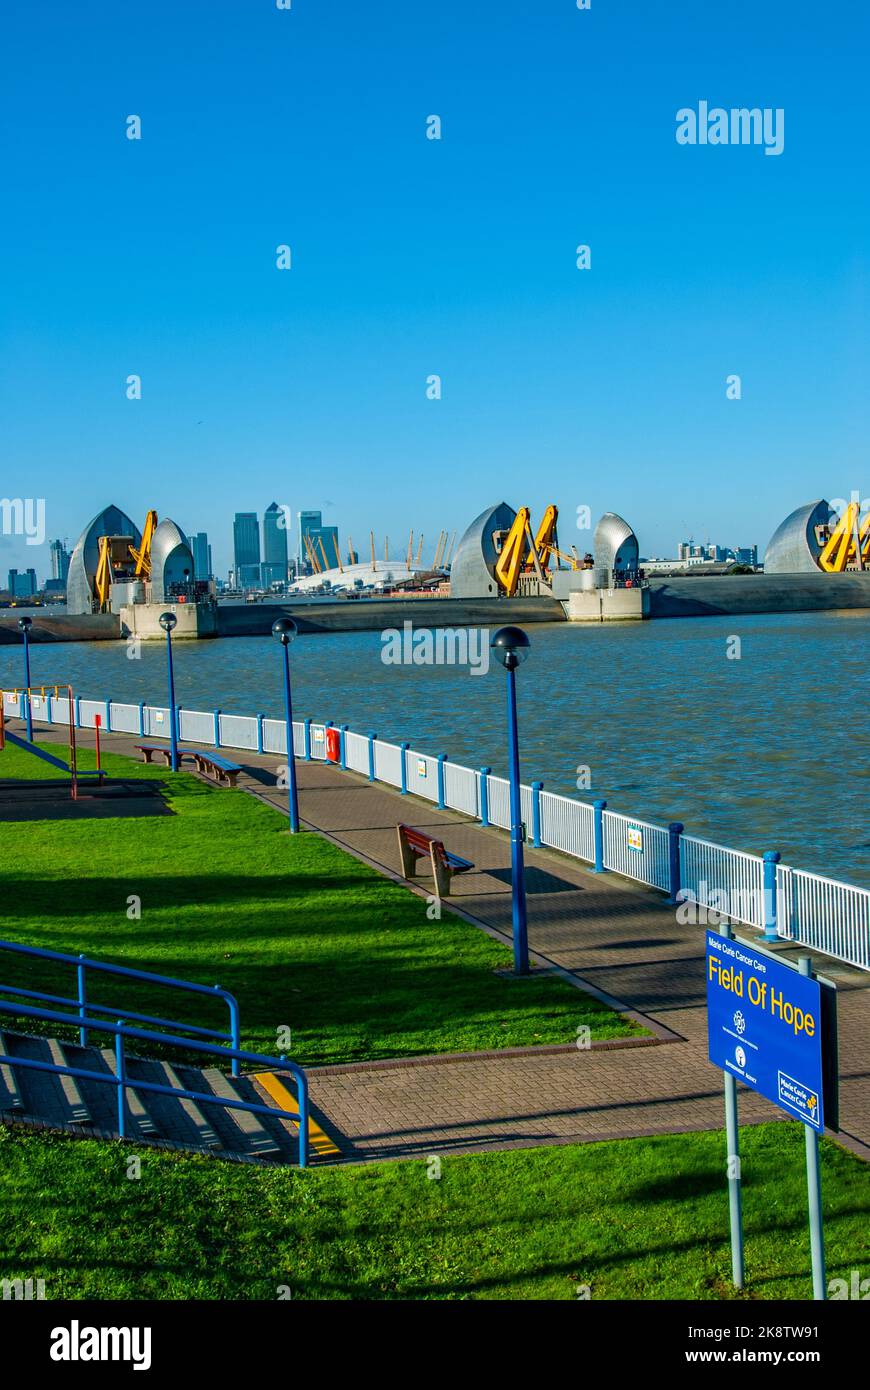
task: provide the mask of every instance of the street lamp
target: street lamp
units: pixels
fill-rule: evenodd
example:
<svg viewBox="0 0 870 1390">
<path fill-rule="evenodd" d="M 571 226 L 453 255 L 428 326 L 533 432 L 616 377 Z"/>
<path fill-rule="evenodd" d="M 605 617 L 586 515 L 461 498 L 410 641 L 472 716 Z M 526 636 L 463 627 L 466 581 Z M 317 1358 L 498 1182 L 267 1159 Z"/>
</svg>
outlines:
<svg viewBox="0 0 870 1390">
<path fill-rule="evenodd" d="M 523 831 L 521 804 L 515 676 L 516 669 L 530 654 L 530 642 L 526 633 L 520 628 L 510 626 L 499 629 L 493 636 L 489 647 L 506 670 L 507 680 L 512 876 L 512 933 L 515 975 L 529 974 L 525 885 L 524 878 Z"/>
<path fill-rule="evenodd" d="M 29 742 L 33 742 L 32 713 L 31 709 L 30 688 L 31 681 L 30 674 L 29 641 L 29 634 L 32 627 L 32 618 L 28 616 L 22 616 L 18 621 L 18 626 L 22 634 L 24 650 L 25 680 L 26 737 Z"/>
<path fill-rule="evenodd" d="M 177 616 L 169 610 L 160 615 L 158 620 L 160 625 L 166 633 L 167 647 L 168 681 L 170 728 L 170 743 L 171 765 L 173 771 L 178 771 L 179 764 L 178 753 L 178 736 L 176 724 L 177 719 L 175 699 L 174 676 L 171 634 L 177 623 Z"/>
<path fill-rule="evenodd" d="M 288 786 L 288 812 L 290 832 L 295 834 L 300 830 L 294 755 L 289 650 L 289 646 L 297 634 L 297 624 L 290 618 L 285 617 L 275 621 L 271 629 L 273 637 L 282 645 L 283 653 L 287 762 Z"/>
</svg>

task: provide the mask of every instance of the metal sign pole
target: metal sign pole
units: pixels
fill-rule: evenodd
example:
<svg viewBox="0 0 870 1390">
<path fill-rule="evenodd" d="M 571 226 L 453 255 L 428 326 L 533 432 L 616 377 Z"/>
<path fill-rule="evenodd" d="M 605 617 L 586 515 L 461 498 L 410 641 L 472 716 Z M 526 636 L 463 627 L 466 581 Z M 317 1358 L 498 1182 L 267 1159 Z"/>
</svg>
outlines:
<svg viewBox="0 0 870 1390">
<path fill-rule="evenodd" d="M 814 1301 L 826 1301 L 826 1283 L 823 1220 L 818 1140 L 818 1134 L 812 1126 L 804 1124 L 805 1140 L 808 1202 L 813 1290 Z M 810 956 L 801 956 L 798 961 L 800 974 L 812 978 L 812 964 Z"/>
<path fill-rule="evenodd" d="M 724 1070 L 725 1113 L 726 1119 L 727 1165 L 732 1266 L 732 1281 L 737 1289 L 743 1289 L 745 1280 L 742 1207 L 742 1190 L 739 1145 L 739 1121 L 736 1077 Z M 731 925 L 724 922 L 721 926 L 721 934 L 732 940 Z"/>
</svg>

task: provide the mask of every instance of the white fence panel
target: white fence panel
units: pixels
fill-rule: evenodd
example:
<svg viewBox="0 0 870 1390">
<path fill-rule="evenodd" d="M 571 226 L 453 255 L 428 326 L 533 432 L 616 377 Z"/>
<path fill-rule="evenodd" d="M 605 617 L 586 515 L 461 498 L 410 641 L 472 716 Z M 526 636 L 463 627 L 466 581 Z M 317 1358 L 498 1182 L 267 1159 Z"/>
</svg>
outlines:
<svg viewBox="0 0 870 1390">
<path fill-rule="evenodd" d="M 490 776 L 488 780 L 489 794 L 489 818 L 492 824 L 510 830 L 510 784 L 506 779 Z M 531 843 L 532 831 L 532 795 L 531 788 L 523 784 L 520 788 L 521 806 L 521 818 L 526 827 L 527 839 Z"/>
<path fill-rule="evenodd" d="M 182 708 L 179 721 L 179 735 L 182 740 L 214 746 L 214 718 L 212 712 L 195 711 Z"/>
<path fill-rule="evenodd" d="M 286 755 L 286 726 L 284 720 L 266 718 L 263 722 L 263 748 L 265 753 Z M 297 726 L 294 722 L 293 730 L 295 746 L 297 733 Z"/>
<path fill-rule="evenodd" d="M 257 730 L 257 722 L 256 717 L 232 715 L 221 713 L 219 717 L 220 737 L 220 743 L 222 747 L 245 749 L 256 749 L 258 745 Z"/>
<path fill-rule="evenodd" d="M 375 776 L 377 780 L 395 786 L 401 786 L 402 758 L 402 749 L 396 745 L 374 740 L 374 760 Z"/>
<path fill-rule="evenodd" d="M 106 726 L 106 701 L 82 699 L 79 702 L 79 726 L 85 728 L 95 728 L 95 716 L 100 715 L 103 730 Z"/>
<path fill-rule="evenodd" d="M 540 795 L 541 825 L 541 841 L 545 845 L 594 863 L 594 812 L 591 806 L 554 793 L 542 791 Z"/>
<path fill-rule="evenodd" d="M 145 737 L 156 737 L 168 740 L 170 736 L 170 723 L 168 707 L 158 707 L 146 706 L 143 717 Z"/>
<path fill-rule="evenodd" d="M 667 891 L 669 887 L 668 850 L 669 833 L 661 827 L 607 810 L 603 811 L 604 867 L 624 876 Z"/>
<path fill-rule="evenodd" d="M 406 751 L 407 783 L 408 791 L 426 799 L 437 802 L 438 798 L 438 776 L 437 771 L 438 763 L 436 758 L 410 750 Z"/>
<path fill-rule="evenodd" d="M 445 761 L 444 768 L 445 805 L 475 818 L 479 815 L 479 774 L 471 769 Z"/>
<path fill-rule="evenodd" d="M 52 723 L 51 708 L 52 695 L 48 694 L 44 695 L 34 694 L 31 698 L 31 715 L 32 721 L 42 723 Z M 64 722 L 68 722 L 68 712 L 69 706 L 67 698 L 66 705 L 66 714 Z M 105 706 L 102 710 L 104 726 L 105 724 Z"/>
<path fill-rule="evenodd" d="M 369 741 L 367 737 L 347 730 L 345 737 L 345 757 L 347 768 L 368 775 L 369 769 L 369 758 L 368 749 Z"/>
<path fill-rule="evenodd" d="M 113 701 L 110 706 L 111 720 L 111 731 L 139 735 L 139 709 L 138 705 L 119 703 Z M 63 721 L 66 722 L 66 714 Z M 65 705 L 66 701 L 60 702 Z"/>
<path fill-rule="evenodd" d="M 310 727 L 310 750 L 311 760 L 326 761 L 326 725 L 321 723 L 312 723 Z"/>
<path fill-rule="evenodd" d="M 764 923 L 763 862 L 761 857 L 731 850 L 691 836 L 683 835 L 680 842 L 681 860 L 680 882 L 684 897 L 726 914 L 733 919 L 763 929 Z"/>
<path fill-rule="evenodd" d="M 59 724 L 69 727 L 70 719 L 70 703 L 68 695 L 52 696 L 49 702 L 48 723 Z M 136 721 L 135 731 L 138 732 L 138 707 L 136 711 Z M 73 708 L 73 720 L 74 718 L 74 706 Z"/>
<path fill-rule="evenodd" d="M 870 891 L 779 864 L 777 872 L 777 931 L 780 935 L 797 941 L 866 970 L 870 968 Z"/>
</svg>

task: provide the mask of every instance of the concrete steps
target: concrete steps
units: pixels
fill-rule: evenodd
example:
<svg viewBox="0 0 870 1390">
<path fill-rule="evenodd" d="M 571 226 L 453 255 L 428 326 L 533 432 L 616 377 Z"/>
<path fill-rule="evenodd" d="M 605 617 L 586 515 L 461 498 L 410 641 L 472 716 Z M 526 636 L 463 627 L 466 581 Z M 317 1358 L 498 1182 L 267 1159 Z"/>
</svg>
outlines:
<svg viewBox="0 0 870 1390">
<path fill-rule="evenodd" d="M 189 1151 L 271 1164 L 298 1163 L 298 1126 L 279 1119 L 137 1088 L 136 1081 L 156 1083 L 225 1100 L 235 1099 L 274 1106 L 276 1097 L 249 1076 L 230 1077 L 216 1067 L 200 1068 L 127 1054 L 126 1063 L 128 1086 L 126 1093 L 126 1140 L 132 1144 L 170 1146 Z M 117 1093 L 115 1086 L 88 1079 L 22 1068 L 0 1061 L 0 1117 L 100 1138 L 118 1138 Z M 108 1076 L 116 1074 L 114 1050 L 6 1031 L 0 1032 L 0 1055 L 70 1066 Z M 338 1157 L 334 1144 L 329 1153 L 321 1144 L 312 1144 L 312 1157 Z M 292 1102 L 289 1080 L 286 1094 Z M 318 1137 L 324 1132 L 314 1125 Z"/>
</svg>

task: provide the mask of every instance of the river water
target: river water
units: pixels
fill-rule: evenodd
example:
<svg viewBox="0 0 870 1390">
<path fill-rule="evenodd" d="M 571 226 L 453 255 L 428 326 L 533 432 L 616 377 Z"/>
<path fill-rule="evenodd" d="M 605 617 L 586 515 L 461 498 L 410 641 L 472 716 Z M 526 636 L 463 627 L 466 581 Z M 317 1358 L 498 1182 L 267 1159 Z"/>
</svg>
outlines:
<svg viewBox="0 0 870 1390">
<path fill-rule="evenodd" d="M 755 852 L 776 848 L 792 865 L 870 886 L 870 831 L 866 822 L 870 772 L 866 612 L 853 611 L 675 620 L 594 626 L 559 624 L 529 626 L 532 653 L 518 674 L 522 778 L 584 800 L 603 795 L 612 809 L 660 822 L 681 819 L 687 830 L 728 846 Z M 299 636 L 291 648 L 295 718 L 327 719 L 435 754 L 445 752 L 456 762 L 506 772 L 505 675 L 497 664 L 481 675 L 455 665 L 385 665 L 380 632 Z M 280 650 L 270 638 L 235 638 L 176 645 L 176 694 L 183 707 L 230 713 L 282 715 L 283 704 Z M 139 659 L 129 659 L 126 643 L 32 645 L 32 680 L 70 683 L 81 696 L 166 704 L 165 651 L 162 644 L 142 643 Z M 5 686 L 22 682 L 21 650 L 1 647 L 0 680 Z"/>
</svg>

